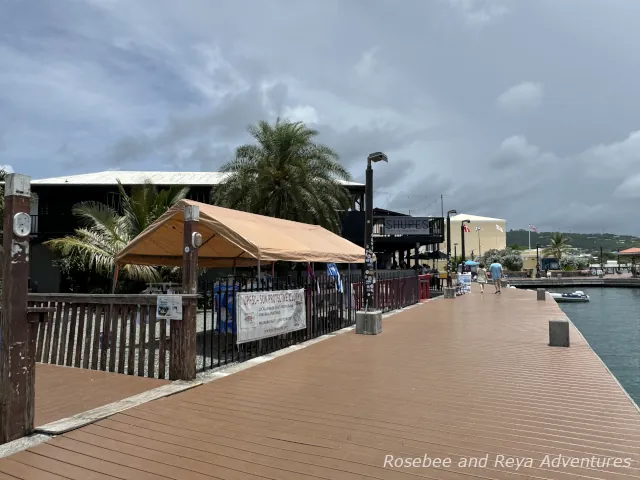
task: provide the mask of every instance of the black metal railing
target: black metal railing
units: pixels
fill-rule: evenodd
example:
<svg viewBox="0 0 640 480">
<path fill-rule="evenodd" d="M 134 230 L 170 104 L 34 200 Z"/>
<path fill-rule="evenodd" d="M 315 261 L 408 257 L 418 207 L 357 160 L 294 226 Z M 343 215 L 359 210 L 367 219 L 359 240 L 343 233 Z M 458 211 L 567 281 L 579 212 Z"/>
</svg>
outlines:
<svg viewBox="0 0 640 480">
<path fill-rule="evenodd" d="M 231 276 L 215 281 L 200 282 L 197 321 L 197 371 L 203 371 L 232 363 L 241 362 L 266 354 L 354 325 L 356 311 L 362 307 L 362 285 L 359 272 L 340 275 L 340 283 L 336 277 L 324 275 L 312 276 L 301 273 L 283 277 L 273 278 L 267 275 L 258 280 L 254 277 Z M 291 290 L 304 289 L 306 328 L 246 343 L 237 344 L 237 325 L 236 302 L 238 293 Z M 376 284 L 376 305 L 385 312 L 419 302 L 419 282 L 415 272 L 399 273 L 387 271 Z"/>
</svg>

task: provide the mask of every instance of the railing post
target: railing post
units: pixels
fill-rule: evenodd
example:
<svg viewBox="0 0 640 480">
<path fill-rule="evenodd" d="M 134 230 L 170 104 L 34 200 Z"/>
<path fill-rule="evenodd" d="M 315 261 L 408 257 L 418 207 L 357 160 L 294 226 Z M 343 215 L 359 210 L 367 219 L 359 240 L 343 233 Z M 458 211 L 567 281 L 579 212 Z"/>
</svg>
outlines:
<svg viewBox="0 0 640 480">
<path fill-rule="evenodd" d="M 32 326 L 27 317 L 29 262 L 29 237 L 31 228 L 30 207 L 30 176 L 9 173 L 5 180 L 4 218 L 2 311 L 0 323 L 0 445 L 32 433 L 34 424 L 35 378 L 35 338 L 37 330 L 37 322 Z"/>
<path fill-rule="evenodd" d="M 196 322 L 197 302 L 194 298 L 183 302 L 183 317 L 181 321 L 171 321 L 171 347 L 170 380 L 193 380 L 196 376 Z M 198 232 L 199 206 L 186 205 L 184 211 L 183 261 L 182 274 L 182 280 L 183 294 L 197 294 L 198 247 L 196 237 Z"/>
</svg>

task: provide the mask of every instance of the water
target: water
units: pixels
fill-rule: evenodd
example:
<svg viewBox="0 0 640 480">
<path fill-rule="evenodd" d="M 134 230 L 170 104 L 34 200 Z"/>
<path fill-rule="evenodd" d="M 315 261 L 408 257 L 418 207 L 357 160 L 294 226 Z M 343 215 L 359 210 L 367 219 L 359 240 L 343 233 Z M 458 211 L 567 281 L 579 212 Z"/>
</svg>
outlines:
<svg viewBox="0 0 640 480">
<path fill-rule="evenodd" d="M 594 350 L 606 364 L 636 403 L 640 404 L 640 289 L 632 288 L 595 288 L 575 287 L 571 289 L 563 288 L 553 289 L 554 292 L 569 292 L 582 289 L 590 298 L 590 303 L 558 303 L 561 308 L 581 332 Z"/>
</svg>

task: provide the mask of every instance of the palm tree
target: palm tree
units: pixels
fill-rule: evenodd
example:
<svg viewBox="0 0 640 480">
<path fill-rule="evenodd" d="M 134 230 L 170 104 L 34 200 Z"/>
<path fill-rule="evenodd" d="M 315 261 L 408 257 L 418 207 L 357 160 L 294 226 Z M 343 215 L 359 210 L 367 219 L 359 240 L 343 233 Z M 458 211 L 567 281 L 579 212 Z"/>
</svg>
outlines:
<svg viewBox="0 0 640 480">
<path fill-rule="evenodd" d="M 551 238 L 549 246 L 543 251 L 544 255 L 553 257 L 560 261 L 565 253 L 569 250 L 570 246 L 570 238 L 566 237 L 563 233 L 558 233 L 553 234 Z"/>
<path fill-rule="evenodd" d="M 263 215 L 319 225 L 337 233 L 341 227 L 340 211 L 348 210 L 351 203 L 350 193 L 339 180 L 351 180 L 349 172 L 340 164 L 338 155 L 328 147 L 314 142 L 318 132 L 299 122 L 282 121 L 278 119 L 273 126 L 263 120 L 248 130 L 257 143 L 241 146 L 237 149 L 235 159 L 222 166 L 222 172 L 229 174 L 214 193 L 214 203 L 221 206 Z"/>
<path fill-rule="evenodd" d="M 95 272 L 107 276 L 113 273 L 117 254 L 132 240 L 150 225 L 169 208 L 188 194 L 189 189 L 175 186 L 160 191 L 150 182 L 133 188 L 129 196 L 122 185 L 118 180 L 118 185 L 122 201 L 122 215 L 113 208 L 99 202 L 82 202 L 75 205 L 71 211 L 79 219 L 81 226 L 72 235 L 44 242 L 48 246 L 62 257 L 67 268 L 74 267 Z M 160 280 L 160 273 L 154 266 L 126 265 L 121 271 L 129 280 L 151 282 Z"/>
</svg>

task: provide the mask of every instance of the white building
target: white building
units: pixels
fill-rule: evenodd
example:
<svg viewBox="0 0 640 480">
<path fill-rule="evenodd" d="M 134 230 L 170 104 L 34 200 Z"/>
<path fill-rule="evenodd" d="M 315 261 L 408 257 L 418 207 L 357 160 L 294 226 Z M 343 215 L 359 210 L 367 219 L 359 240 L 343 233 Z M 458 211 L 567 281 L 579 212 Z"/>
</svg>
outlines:
<svg viewBox="0 0 640 480">
<path fill-rule="evenodd" d="M 506 220 L 497 218 L 485 217 L 462 213 L 464 214 L 458 214 L 450 218 L 451 226 L 451 250 L 452 256 L 457 249 L 458 256 L 462 255 L 462 222 L 466 220 L 471 221 L 465 224 L 470 231 L 465 233 L 465 257 L 468 259 L 481 255 L 488 250 L 493 249 L 501 250 L 506 248 Z M 445 243 L 441 250 L 446 250 L 446 231 L 445 234 Z M 453 247 L 457 244 L 456 248 Z"/>
</svg>

